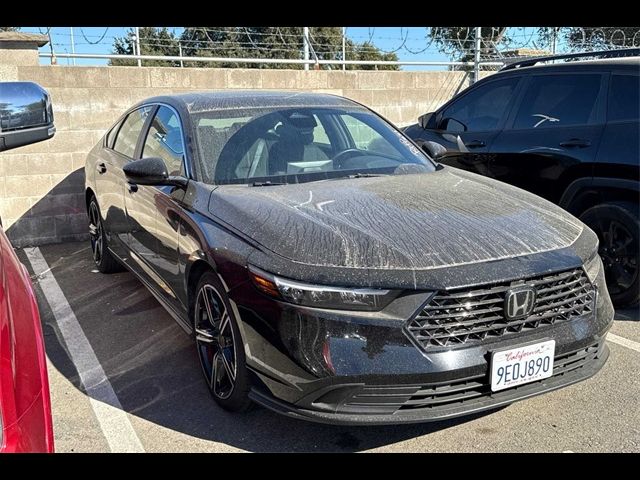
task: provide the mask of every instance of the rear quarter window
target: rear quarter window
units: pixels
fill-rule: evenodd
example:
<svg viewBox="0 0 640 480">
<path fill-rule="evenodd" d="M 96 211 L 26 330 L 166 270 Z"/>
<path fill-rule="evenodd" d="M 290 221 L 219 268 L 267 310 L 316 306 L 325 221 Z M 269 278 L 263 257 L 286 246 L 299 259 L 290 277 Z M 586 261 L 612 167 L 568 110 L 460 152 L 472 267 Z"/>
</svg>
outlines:
<svg viewBox="0 0 640 480">
<path fill-rule="evenodd" d="M 119 128 L 122 122 L 123 121 L 118 121 L 108 132 L 106 136 L 105 142 L 105 146 L 108 148 L 113 148 L 113 144 Z"/>
</svg>

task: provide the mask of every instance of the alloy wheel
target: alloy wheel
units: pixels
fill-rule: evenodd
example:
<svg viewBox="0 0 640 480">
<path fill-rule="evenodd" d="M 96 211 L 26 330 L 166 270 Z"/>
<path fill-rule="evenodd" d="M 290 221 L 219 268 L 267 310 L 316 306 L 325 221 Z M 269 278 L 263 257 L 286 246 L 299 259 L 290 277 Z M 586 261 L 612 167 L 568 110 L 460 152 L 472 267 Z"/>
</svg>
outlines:
<svg viewBox="0 0 640 480">
<path fill-rule="evenodd" d="M 89 209 L 89 231 L 93 258 L 96 264 L 100 264 L 103 254 L 103 244 L 102 225 L 99 212 L 98 207 L 95 201 L 91 201 Z"/>
<path fill-rule="evenodd" d="M 626 226 L 616 220 L 610 219 L 604 219 L 599 222 L 601 244 L 599 253 L 603 261 L 608 287 L 611 294 L 618 294 L 630 288 L 634 283 L 638 275 L 638 253 L 635 249 L 633 243 L 633 235 Z"/>
<path fill-rule="evenodd" d="M 214 395 L 221 399 L 229 398 L 233 392 L 236 384 L 237 364 L 234 335 L 230 317 L 220 295 L 212 285 L 204 284 L 198 293 L 195 308 L 195 333 L 197 349 L 204 374 Z"/>
</svg>

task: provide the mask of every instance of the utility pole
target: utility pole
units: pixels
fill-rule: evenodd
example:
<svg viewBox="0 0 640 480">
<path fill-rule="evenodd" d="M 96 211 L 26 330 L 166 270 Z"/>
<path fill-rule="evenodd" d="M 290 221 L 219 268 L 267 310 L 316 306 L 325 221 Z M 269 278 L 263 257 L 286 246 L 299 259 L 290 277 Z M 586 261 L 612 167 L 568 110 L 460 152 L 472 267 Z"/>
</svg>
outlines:
<svg viewBox="0 0 640 480">
<path fill-rule="evenodd" d="M 475 39 L 474 62 L 474 72 L 473 83 L 477 82 L 479 79 L 479 66 L 480 60 L 481 38 L 481 27 L 475 27 Z"/>
<path fill-rule="evenodd" d="M 342 59 L 343 61 L 342 68 L 344 72 L 346 69 L 346 64 L 344 63 L 346 59 L 346 27 L 342 27 Z"/>
<path fill-rule="evenodd" d="M 309 61 L 309 27 L 303 27 L 303 31 L 304 41 L 303 45 L 304 47 L 304 59 L 305 61 Z M 305 62 L 304 66 L 304 70 L 307 71 L 309 70 L 309 64 Z"/>
<path fill-rule="evenodd" d="M 557 42 L 557 27 L 551 27 L 553 28 L 552 37 L 552 54 L 554 55 L 556 54 Z"/>
<path fill-rule="evenodd" d="M 75 54 L 75 49 L 74 34 L 73 27 L 70 27 L 70 32 L 71 50 L 72 54 Z M 74 57 L 73 56 L 72 61 L 72 62 L 75 67 L 76 63 L 76 58 Z"/>
<path fill-rule="evenodd" d="M 182 49 L 181 42 L 179 39 L 179 56 L 181 57 L 180 64 L 181 68 L 185 67 L 182 59 L 183 54 L 182 53 Z"/>
<path fill-rule="evenodd" d="M 140 50 L 140 42 L 139 27 L 135 27 L 135 35 L 136 47 L 137 55 L 141 55 Z M 138 67 L 142 67 L 142 63 L 141 59 L 137 59 Z"/>
<path fill-rule="evenodd" d="M 50 48 L 51 58 L 50 63 L 51 61 L 51 65 L 56 65 L 57 63 L 57 59 L 55 55 L 53 43 L 51 35 L 51 28 L 53 27 L 48 27 L 47 30 L 47 34 Z"/>
</svg>

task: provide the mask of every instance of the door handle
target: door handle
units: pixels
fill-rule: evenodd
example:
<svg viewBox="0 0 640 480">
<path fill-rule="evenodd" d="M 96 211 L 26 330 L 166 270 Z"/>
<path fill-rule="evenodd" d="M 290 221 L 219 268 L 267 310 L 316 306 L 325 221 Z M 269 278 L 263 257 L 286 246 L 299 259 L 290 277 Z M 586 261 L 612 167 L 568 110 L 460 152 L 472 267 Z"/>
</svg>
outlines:
<svg viewBox="0 0 640 480">
<path fill-rule="evenodd" d="M 485 147 L 486 145 L 484 141 L 476 140 L 471 140 L 473 141 L 465 142 L 465 146 L 469 148 L 474 148 Z"/>
<path fill-rule="evenodd" d="M 102 163 L 97 164 L 96 168 L 99 174 L 104 174 L 107 170 L 106 166 L 104 162 L 100 162 Z"/>
<path fill-rule="evenodd" d="M 127 183 L 127 188 L 129 192 L 130 193 L 134 193 L 138 191 L 138 185 L 134 183 L 128 182 Z"/>
<path fill-rule="evenodd" d="M 562 147 L 574 148 L 575 147 L 579 148 L 583 148 L 587 147 L 591 145 L 591 141 L 584 139 L 573 138 L 568 140 L 564 141 L 559 144 Z"/>
</svg>

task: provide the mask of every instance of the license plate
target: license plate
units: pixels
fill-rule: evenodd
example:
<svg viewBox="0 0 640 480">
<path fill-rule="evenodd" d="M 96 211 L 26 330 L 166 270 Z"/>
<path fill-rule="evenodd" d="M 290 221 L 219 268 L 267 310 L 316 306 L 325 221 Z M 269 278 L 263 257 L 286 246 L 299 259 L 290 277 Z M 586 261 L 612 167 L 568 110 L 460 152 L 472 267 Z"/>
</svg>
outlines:
<svg viewBox="0 0 640 480">
<path fill-rule="evenodd" d="M 553 372 L 555 341 L 551 340 L 500 351 L 493 352 L 491 362 L 491 391 L 497 391 L 540 380 L 552 376 Z"/>
</svg>

